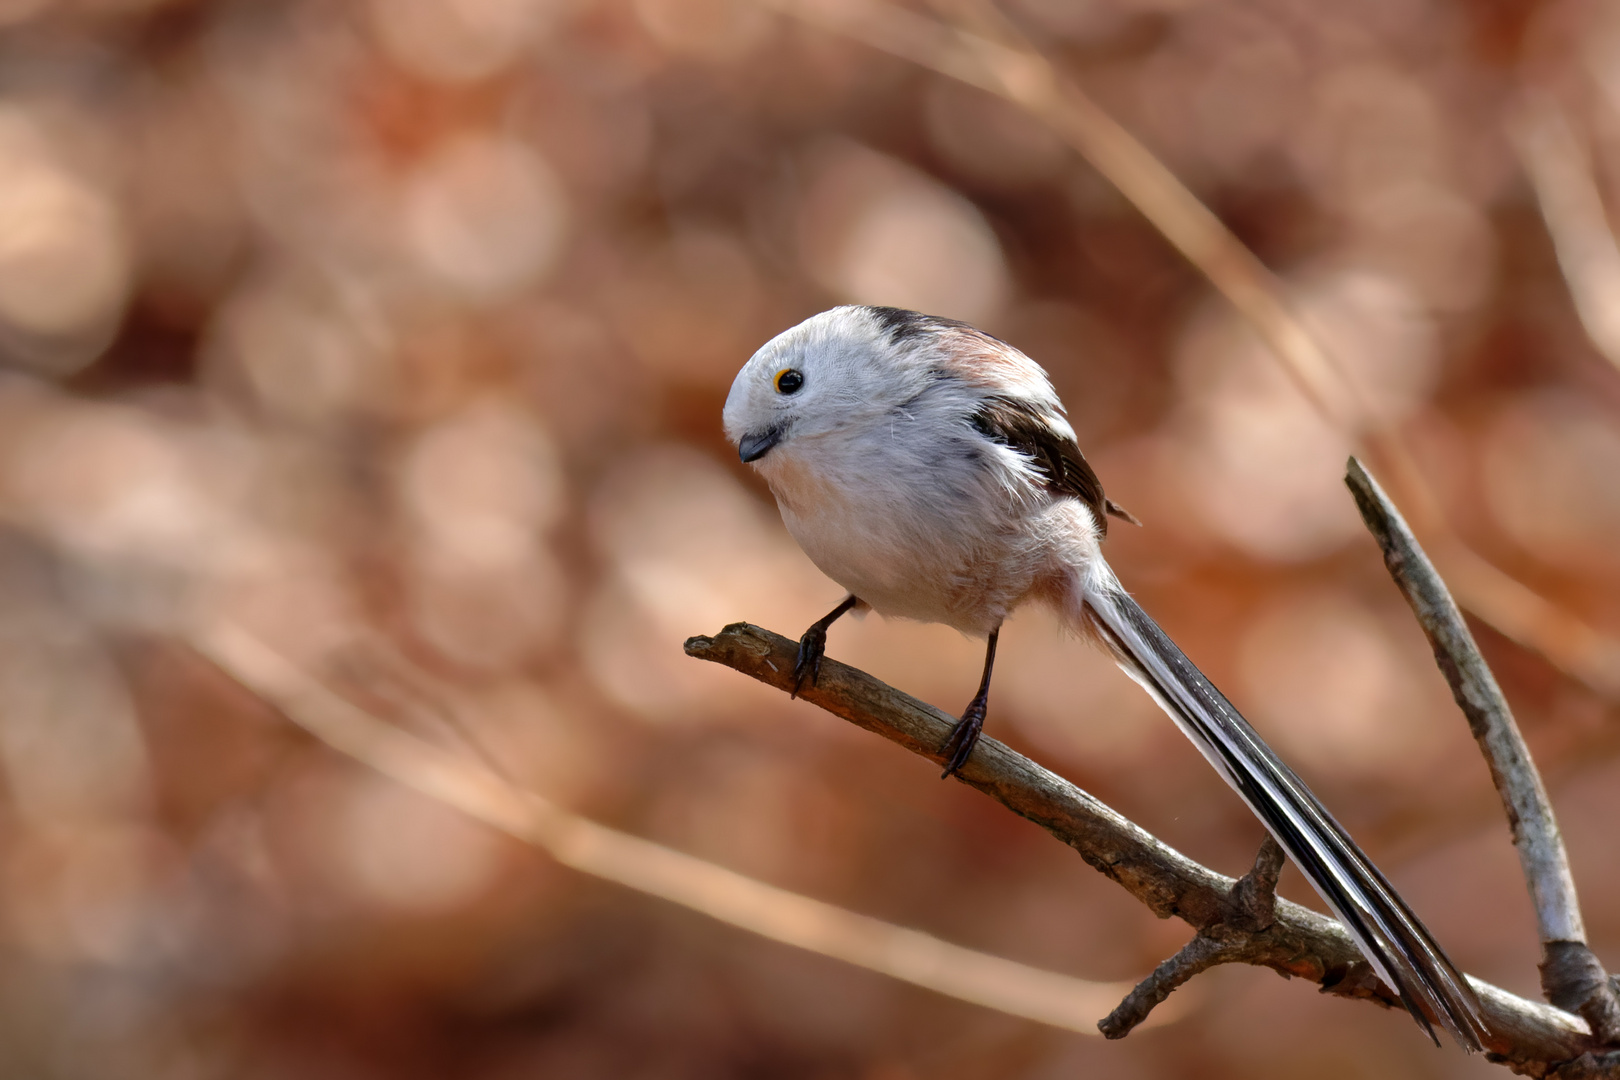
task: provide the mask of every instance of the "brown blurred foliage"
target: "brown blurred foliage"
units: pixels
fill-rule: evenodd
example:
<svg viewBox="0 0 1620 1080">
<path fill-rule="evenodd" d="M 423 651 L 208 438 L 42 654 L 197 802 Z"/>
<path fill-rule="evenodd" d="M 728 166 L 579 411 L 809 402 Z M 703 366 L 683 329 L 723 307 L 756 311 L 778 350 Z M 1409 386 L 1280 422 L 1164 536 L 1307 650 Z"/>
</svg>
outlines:
<svg viewBox="0 0 1620 1080">
<path fill-rule="evenodd" d="M 975 91 L 738 0 L 3 0 L 0 20 L 0 1075 L 24 1077 L 943 1077 L 1485 1075 L 1492 1067 L 1428 1047 L 1405 1018 L 1320 998 L 1254 970 L 1218 970 L 1191 1018 L 1117 1043 L 1042 1029 L 759 940 L 569 872 L 316 746 L 183 645 L 196 619 L 230 618 L 376 711 L 443 738 L 447 710 L 465 718 L 513 776 L 575 810 L 789 888 L 1018 959 L 1096 979 L 1139 978 L 1183 940 L 1045 836 L 888 746 L 679 651 L 682 638 L 742 617 L 794 634 L 840 597 L 797 550 L 718 429 L 730 376 L 771 334 L 836 301 L 897 303 L 978 322 L 1047 366 L 1110 493 L 1147 523 L 1109 539 L 1120 576 L 1318 789 L 1470 972 L 1537 997 L 1532 913 L 1484 768 L 1339 479 L 1349 443 L 1313 413 L 1249 329 L 1108 184 L 1037 123 Z M 1486 556 L 1602 629 L 1620 631 L 1620 375 L 1588 341 L 1507 126 L 1527 88 L 1561 102 L 1605 199 L 1620 193 L 1620 18 L 1597 3 L 1008 0 L 1006 11 L 1251 244 L 1376 406 L 1411 442 L 1456 527 Z M 1260 829 L 1135 686 L 1031 610 L 1006 632 L 989 728 L 1203 861 L 1235 873 L 1251 861 Z M 1488 632 L 1483 642 L 1552 784 L 1598 954 L 1620 962 L 1620 745 L 1613 708 Z M 831 652 L 953 712 L 972 694 L 978 647 L 944 629 L 868 620 L 838 625 Z"/>
</svg>

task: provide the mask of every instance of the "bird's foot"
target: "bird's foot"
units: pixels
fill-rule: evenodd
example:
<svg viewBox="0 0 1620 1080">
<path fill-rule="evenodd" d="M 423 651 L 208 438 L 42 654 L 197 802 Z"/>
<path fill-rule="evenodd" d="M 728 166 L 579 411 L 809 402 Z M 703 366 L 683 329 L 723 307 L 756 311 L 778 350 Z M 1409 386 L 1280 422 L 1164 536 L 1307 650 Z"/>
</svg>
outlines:
<svg viewBox="0 0 1620 1080">
<path fill-rule="evenodd" d="M 940 779 L 946 779 L 959 771 L 967 762 L 980 737 L 986 713 L 986 701 L 976 698 L 969 706 L 953 729 L 942 751 L 946 758 L 946 767 Z"/>
<path fill-rule="evenodd" d="M 815 686 L 818 680 L 827 639 L 827 628 L 818 622 L 812 626 L 801 636 L 793 673 L 794 681 L 790 697 L 794 699 L 805 685 Z"/>
</svg>

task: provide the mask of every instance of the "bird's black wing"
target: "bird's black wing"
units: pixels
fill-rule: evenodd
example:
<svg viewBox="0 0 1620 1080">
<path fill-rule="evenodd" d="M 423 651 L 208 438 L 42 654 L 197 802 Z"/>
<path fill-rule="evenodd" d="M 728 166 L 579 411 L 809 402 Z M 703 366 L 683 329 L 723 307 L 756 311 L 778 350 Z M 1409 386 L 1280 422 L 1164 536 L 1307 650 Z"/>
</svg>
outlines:
<svg viewBox="0 0 1620 1080">
<path fill-rule="evenodd" d="M 1054 492 L 1078 498 L 1090 508 L 1102 532 L 1107 535 L 1107 514 L 1140 525 L 1135 517 L 1106 497 L 1099 479 L 1072 436 L 1053 427 L 1040 407 L 1016 398 L 998 395 L 989 398 L 971 418 L 972 425 L 986 437 L 1029 457 L 1049 488 Z"/>
</svg>

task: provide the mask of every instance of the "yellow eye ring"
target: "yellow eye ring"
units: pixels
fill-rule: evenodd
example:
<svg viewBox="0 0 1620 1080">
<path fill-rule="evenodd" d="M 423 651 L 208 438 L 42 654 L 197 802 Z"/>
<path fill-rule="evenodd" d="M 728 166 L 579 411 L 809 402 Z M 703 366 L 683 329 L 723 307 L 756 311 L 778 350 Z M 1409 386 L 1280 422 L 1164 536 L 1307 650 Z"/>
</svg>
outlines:
<svg viewBox="0 0 1620 1080">
<path fill-rule="evenodd" d="M 801 372 L 792 368 L 785 368 L 775 375 L 773 382 L 778 393 L 789 395 L 796 393 L 803 387 L 804 378 Z"/>
</svg>

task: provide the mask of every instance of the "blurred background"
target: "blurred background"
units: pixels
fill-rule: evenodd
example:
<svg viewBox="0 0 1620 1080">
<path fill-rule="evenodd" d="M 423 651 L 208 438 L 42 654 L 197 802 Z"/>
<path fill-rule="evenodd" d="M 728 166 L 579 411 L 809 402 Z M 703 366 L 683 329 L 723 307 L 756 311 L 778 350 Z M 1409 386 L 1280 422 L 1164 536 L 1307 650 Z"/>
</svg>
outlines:
<svg viewBox="0 0 1620 1080">
<path fill-rule="evenodd" d="M 790 542 L 765 491 L 724 443 L 718 417 L 732 374 L 771 335 L 837 301 L 892 303 L 977 322 L 1046 365 L 1110 494 L 1145 523 L 1112 530 L 1107 553 L 1125 582 L 1343 818 L 1465 968 L 1538 997 L 1532 912 L 1484 765 L 1340 480 L 1353 435 L 1324 424 L 1247 326 L 1108 183 L 1043 127 L 974 89 L 740 0 L 2 0 L 0 45 L 0 1076 L 78 1078 L 957 1077 L 1502 1075 L 1424 1041 L 1406 1017 L 1323 997 L 1260 969 L 1219 969 L 1194 983 L 1184 1020 L 1113 1043 L 1010 1018 L 760 939 L 566 869 L 322 747 L 186 645 L 199 620 L 229 619 L 368 709 L 455 746 L 435 720 L 454 711 L 516 779 L 571 809 L 780 886 L 1027 963 L 1098 980 L 1139 979 L 1191 934 L 1154 916 L 1052 839 L 914 757 L 732 672 L 683 657 L 681 640 L 744 618 L 794 636 L 842 596 Z M 1370 402 L 1362 422 L 1398 432 L 1472 548 L 1602 632 L 1620 632 L 1620 259 L 1603 207 L 1620 195 L 1620 10 L 1597 2 L 1006 0 L 1003 11 L 1194 189 L 1271 268 Z M 1142 693 L 1037 610 L 1005 633 L 988 728 L 1206 864 L 1235 875 L 1252 861 L 1260 828 Z M 1476 623 L 1554 793 L 1598 955 L 1620 965 L 1620 732 L 1615 703 Z M 975 689 L 981 647 L 949 630 L 869 619 L 838 624 L 829 651 L 955 714 Z M 1316 902 L 1290 867 L 1283 893 Z"/>
</svg>

